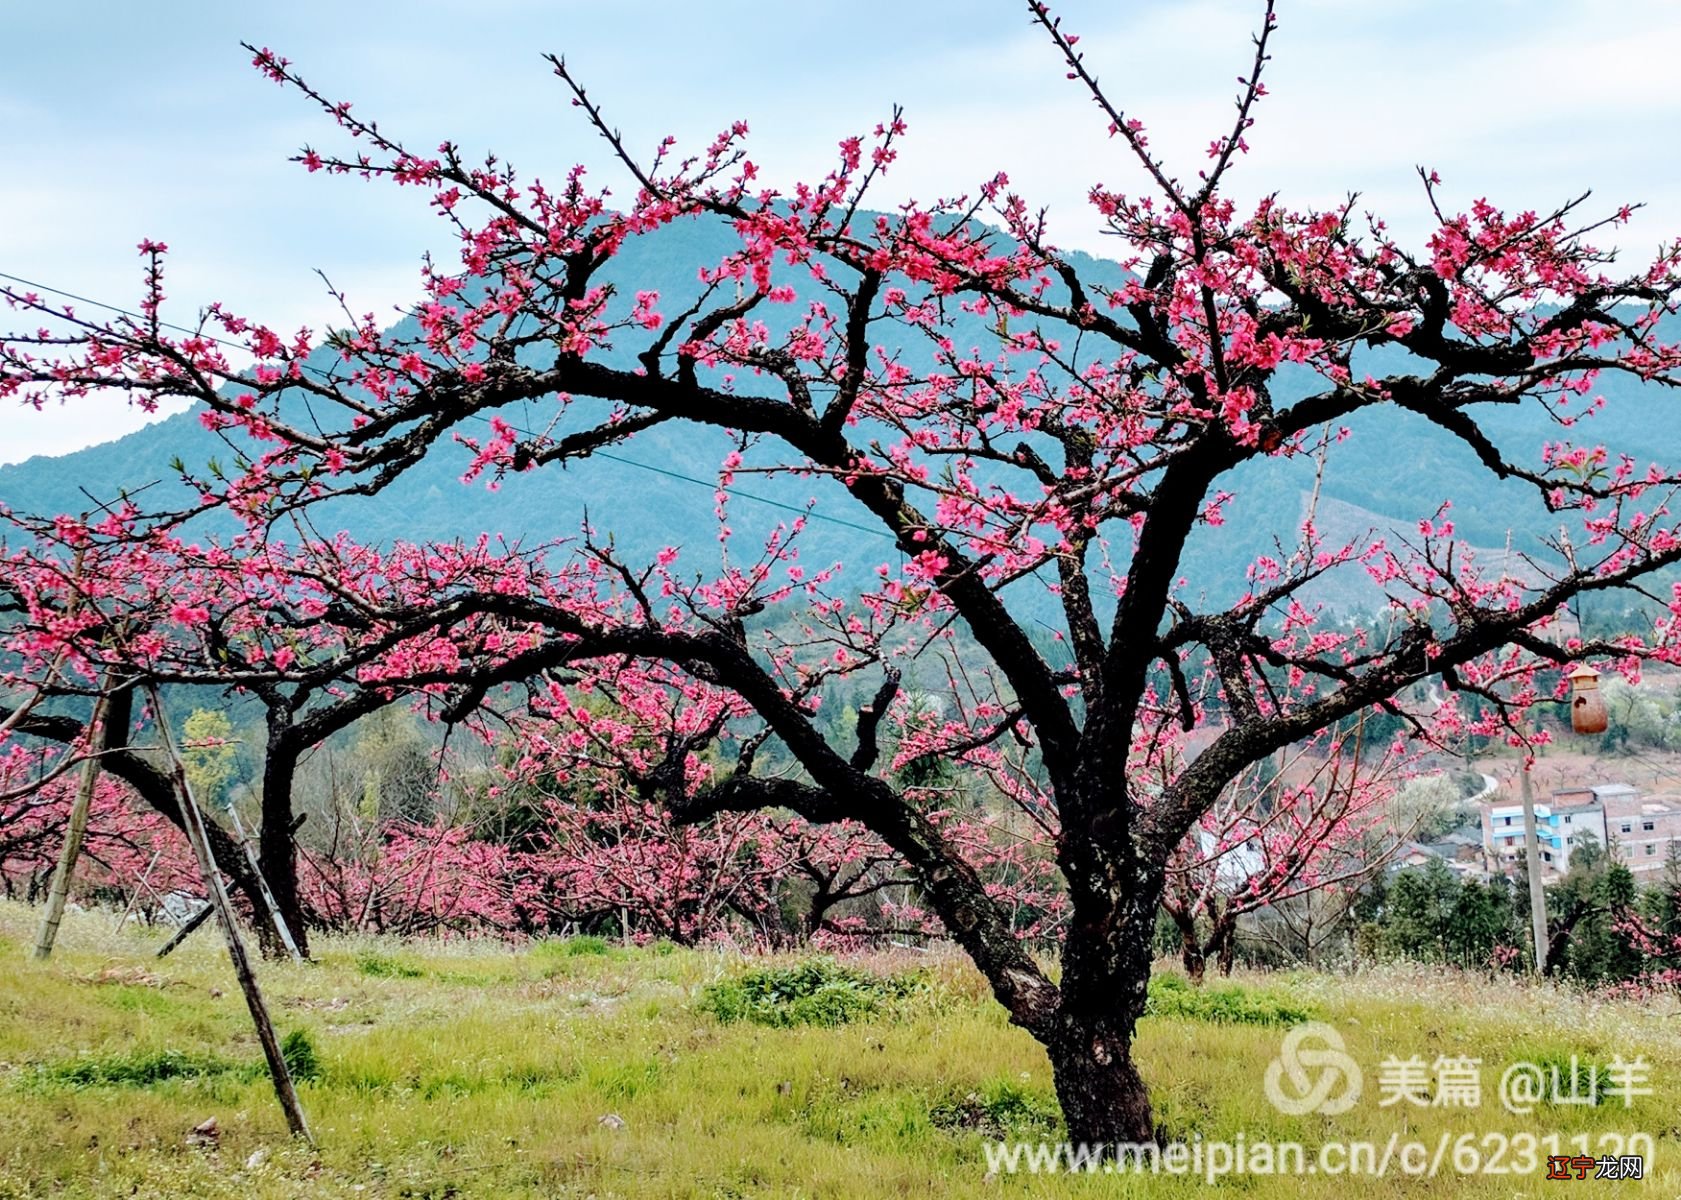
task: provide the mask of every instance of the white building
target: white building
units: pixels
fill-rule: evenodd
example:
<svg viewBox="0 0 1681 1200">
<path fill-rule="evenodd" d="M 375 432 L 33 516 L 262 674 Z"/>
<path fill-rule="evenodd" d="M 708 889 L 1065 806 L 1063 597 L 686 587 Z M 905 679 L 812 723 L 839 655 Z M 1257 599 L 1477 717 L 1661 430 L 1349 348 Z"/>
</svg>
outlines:
<svg viewBox="0 0 1681 1200">
<path fill-rule="evenodd" d="M 1535 803 L 1537 835 L 1543 874 L 1561 874 L 1568 869 L 1570 855 L 1584 837 L 1591 836 L 1601 848 L 1609 844 L 1605 805 L 1588 789 L 1582 789 L 1590 798 L 1585 801 L 1577 799 L 1578 792 L 1556 793 L 1553 803 Z M 1483 845 L 1492 871 L 1514 870 L 1521 859 L 1525 842 L 1523 809 L 1521 804 L 1506 803 L 1483 805 Z"/>
</svg>

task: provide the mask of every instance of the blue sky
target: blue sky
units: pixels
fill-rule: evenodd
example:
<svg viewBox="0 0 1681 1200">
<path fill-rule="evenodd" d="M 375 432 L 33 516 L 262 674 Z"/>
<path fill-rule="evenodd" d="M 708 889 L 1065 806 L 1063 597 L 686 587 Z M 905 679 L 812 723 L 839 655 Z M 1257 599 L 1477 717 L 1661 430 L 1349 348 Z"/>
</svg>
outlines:
<svg viewBox="0 0 1681 1200">
<path fill-rule="evenodd" d="M 330 312 L 313 269 L 323 269 L 361 311 L 389 312 L 413 293 L 421 250 L 444 247 L 441 228 L 410 192 L 307 173 L 285 159 L 303 144 L 336 145 L 320 116 L 252 71 L 238 41 L 272 45 L 325 91 L 421 147 L 446 139 L 508 156 L 528 175 L 556 178 L 578 160 L 621 182 L 538 56 L 562 52 L 634 145 L 651 146 L 667 132 L 692 146 L 737 117 L 750 122 L 754 156 L 774 183 L 822 173 L 838 138 L 867 129 L 902 102 L 912 133 L 878 201 L 960 193 L 1000 168 L 1031 201 L 1051 205 L 1056 237 L 1070 247 L 1104 249 L 1082 195 L 1093 181 L 1135 190 L 1139 179 L 1013 0 L 594 4 L 501 0 L 241 5 L 183 0 L 157 5 L 61 2 L 0 8 L 0 271 L 126 305 L 139 294 L 135 243 L 145 236 L 169 242 L 171 303 L 182 318 L 214 298 L 284 328 L 321 324 Z M 1456 206 L 1483 195 L 1513 207 L 1542 207 L 1592 187 L 1605 205 L 1644 200 L 1650 207 L 1618 240 L 1634 256 L 1681 233 L 1681 169 L 1670 150 L 1681 112 L 1681 6 L 1653 1 L 1481 0 L 1476 4 L 1283 0 L 1266 101 L 1233 189 L 1245 200 L 1276 189 L 1292 204 L 1330 203 L 1354 188 L 1405 237 L 1423 237 L 1427 213 L 1412 168 L 1422 163 L 1440 171 Z M 1251 2 L 1122 3 L 1085 0 L 1057 6 L 1116 100 L 1145 122 L 1172 165 L 1194 172 L 1208 141 L 1224 128 L 1261 5 Z M 116 437 L 140 419 L 119 403 L 86 402 L 57 412 L 0 411 L 0 463 Z"/>
</svg>

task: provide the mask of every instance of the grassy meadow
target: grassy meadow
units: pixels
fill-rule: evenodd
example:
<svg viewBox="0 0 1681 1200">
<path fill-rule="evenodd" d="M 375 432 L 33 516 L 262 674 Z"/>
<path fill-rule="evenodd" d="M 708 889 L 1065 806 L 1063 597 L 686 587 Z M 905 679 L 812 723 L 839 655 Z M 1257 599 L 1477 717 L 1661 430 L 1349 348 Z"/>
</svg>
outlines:
<svg viewBox="0 0 1681 1200">
<path fill-rule="evenodd" d="M 899 951 L 827 966 L 656 946 L 630 949 L 592 939 L 527 945 L 320 939 L 317 965 L 263 964 L 260 977 L 279 1029 L 289 1036 L 317 1149 L 289 1142 L 219 938 L 208 929 L 161 963 L 151 957 L 163 931 L 114 930 L 110 914 L 71 914 L 50 965 L 28 961 L 36 910 L 0 903 L 0 1197 L 598 1197 L 1175 1196 L 1201 1190 L 1198 1178 L 987 1173 L 988 1139 L 1061 1139 L 1048 1066 L 1036 1043 L 1008 1025 L 960 957 Z M 1156 986 L 1138 1050 L 1162 1122 L 1173 1137 L 1291 1141 L 1436 1139 L 1449 1134 L 1646 1132 L 1656 1145 L 1645 1183 L 1589 1184 L 1625 1195 L 1681 1195 L 1681 1016 L 1675 1000 L 1615 1001 L 1514 982 L 1397 965 L 1351 976 L 1247 975 L 1202 995 L 1175 981 Z M 1342 1115 L 1283 1116 L 1266 1101 L 1262 1080 L 1288 1026 L 1305 1016 L 1334 1024 L 1367 1076 L 1362 1100 Z M 1501 1068 L 1517 1060 L 1566 1062 L 1573 1053 L 1584 1066 L 1645 1056 L 1654 1095 L 1510 1115 L 1494 1093 Z M 1318 1176 L 1228 1177 L 1223 1185 L 1257 1197 L 1546 1195 L 1557 1185 L 1532 1174 L 1406 1179 L 1395 1170 L 1385 1179 Z M 1484 1098 L 1478 1109 L 1380 1106 L 1376 1076 L 1383 1057 L 1466 1055 L 1483 1059 Z M 782 990 L 804 978 L 822 986 L 790 1004 Z M 214 1116 L 215 1135 L 192 1133 Z"/>
</svg>

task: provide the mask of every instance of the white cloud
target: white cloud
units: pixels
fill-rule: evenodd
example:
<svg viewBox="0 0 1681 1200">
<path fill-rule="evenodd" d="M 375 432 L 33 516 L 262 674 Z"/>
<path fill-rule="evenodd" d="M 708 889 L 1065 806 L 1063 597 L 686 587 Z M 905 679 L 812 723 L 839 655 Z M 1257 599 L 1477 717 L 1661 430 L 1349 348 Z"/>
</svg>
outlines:
<svg viewBox="0 0 1681 1200">
<path fill-rule="evenodd" d="M 151 422 L 184 410 L 185 405 L 175 404 L 164 407 L 154 414 L 147 414 L 118 395 L 107 397 L 85 397 L 69 405 L 37 411 L 20 405 L 15 412 L 0 412 L 0 465 L 19 462 L 38 455 L 61 455 L 81 448 L 116 440 L 143 427 Z"/>
</svg>

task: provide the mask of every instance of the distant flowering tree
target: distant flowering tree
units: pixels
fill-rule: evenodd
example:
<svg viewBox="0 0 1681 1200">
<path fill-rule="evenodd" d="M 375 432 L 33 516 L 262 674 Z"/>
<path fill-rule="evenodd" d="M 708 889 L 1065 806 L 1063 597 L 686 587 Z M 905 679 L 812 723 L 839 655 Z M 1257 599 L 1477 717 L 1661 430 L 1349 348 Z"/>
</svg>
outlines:
<svg viewBox="0 0 1681 1200">
<path fill-rule="evenodd" d="M 1322 731 L 1302 741 L 1283 771 L 1263 769 L 1271 764 L 1257 762 L 1238 775 L 1201 816 L 1169 860 L 1162 905 L 1180 935 L 1182 961 L 1189 977 L 1200 983 L 1211 957 L 1224 975 L 1232 971 L 1239 920 L 1246 915 L 1282 905 L 1319 889 L 1354 886 L 1385 868 L 1399 841 L 1411 830 L 1392 805 L 1395 782 L 1407 765 L 1391 746 L 1361 746 L 1363 729 L 1356 725 Z M 1169 778 L 1184 768 L 1170 765 Z"/>
<path fill-rule="evenodd" d="M 678 825 L 664 808 L 624 787 L 608 784 L 588 797 L 575 790 L 548 800 L 541 848 L 526 859 L 534 890 L 553 927 L 572 922 L 581 928 L 618 928 L 621 932 L 694 945 L 735 925 L 752 941 L 774 934 L 777 923 L 775 905 L 778 883 L 789 864 L 769 817 L 763 814 L 739 814 L 697 827 Z"/>
<path fill-rule="evenodd" d="M 137 803 L 132 790 L 111 775 L 100 778 L 93 796 L 87 837 L 73 882 L 73 894 L 84 899 L 100 892 L 129 899 L 143 880 L 156 896 L 176 892 L 202 894 L 202 881 L 186 839 L 160 814 Z M 51 774 L 52 756 L 16 744 L 0 754 L 0 893 L 10 898 L 37 900 L 44 894 L 58 855 L 77 784 L 75 774 Z"/>
<path fill-rule="evenodd" d="M 154 814 L 179 833 L 183 817 L 169 776 L 150 758 L 129 745 L 136 680 L 99 678 L 98 669 L 70 652 L 77 638 L 68 635 L 66 617 L 80 617 L 81 584 L 75 571 L 60 578 L 77 599 L 58 608 L 52 600 L 39 604 L 42 561 L 18 554 L 0 563 L 1 612 L 23 612 L 3 644 L 14 657 L 3 683 L 29 679 L 18 700 L 0 706 L 0 844 L 10 844 L 14 871 L 23 860 L 30 871 L 47 869 L 40 856 L 56 857 L 71 805 L 72 769 L 97 752 L 103 777 L 96 786 L 88 842 L 97 848 L 109 833 L 120 846 L 140 840 L 167 845 L 166 856 L 185 851 L 185 842 L 172 842 L 161 826 L 149 822 L 140 814 Z M 215 825 L 209 831 L 213 853 L 234 892 L 248 899 L 258 894 L 255 879 L 232 837 Z M 84 698 L 103 689 L 110 697 L 103 728 L 89 730 L 87 720 L 56 710 L 70 698 Z M 114 871 L 124 889 L 140 877 L 141 864 Z M 185 876 L 167 876 L 179 887 L 186 887 Z M 57 650 L 40 651 L 41 636 Z"/>
<path fill-rule="evenodd" d="M 345 931 L 401 934 L 515 932 L 524 888 L 516 856 L 504 846 L 473 838 L 469 829 L 438 822 L 427 826 L 398 821 L 359 828 L 355 837 L 348 829 L 325 848 L 302 851 L 301 891 L 313 919 L 323 928 Z"/>
<path fill-rule="evenodd" d="M 484 630 L 471 605 L 436 607 L 441 593 L 509 588 L 513 577 L 548 578 L 542 550 L 513 553 L 490 537 L 455 546 L 365 548 L 343 537 L 322 539 L 295 528 L 295 543 L 273 535 L 224 545 L 181 537 L 166 524 L 140 532 L 138 511 L 123 504 L 98 523 L 17 520 L 23 542 L 0 565 L 0 594 L 14 617 L 0 633 L 16 667 L 9 673 L 25 700 L 0 710 L 1 732 L 65 746 L 53 769 L 68 767 L 88 736 L 82 722 L 45 706 L 83 700 L 115 682 L 127 714 L 136 680 L 245 692 L 262 705 L 266 733 L 256 791 L 261 812 L 259 865 L 289 925 L 304 941 L 306 918 L 299 891 L 293 792 L 299 763 L 307 752 L 360 719 L 399 702 L 430 705 L 434 715 L 464 720 L 469 712 L 436 701 L 443 687 L 472 679 L 487 691 L 493 684 L 475 657 L 460 650 L 478 640 L 492 649 L 503 647 L 503 634 Z M 217 801 L 231 769 L 225 736 L 193 737 L 183 742 L 201 805 Z M 126 751 L 104 761 L 161 814 L 177 813 L 170 782 L 148 759 Z M 214 826 L 217 862 L 238 881 L 250 875 L 241 851 Z M 265 921 L 257 929 L 271 951 L 280 949 Z M 535 637 L 507 638 L 508 649 L 529 648 Z M 197 732 L 226 728 L 199 718 Z"/>
<path fill-rule="evenodd" d="M 1242 210 L 1222 185 L 1247 147 L 1274 24 L 1269 6 L 1232 121 L 1193 180 L 1175 176 L 1091 72 L 1072 36 L 1035 0 L 1028 8 L 1141 176 L 1138 193 L 1094 186 L 1090 197 L 1127 274 L 1108 286 L 1051 243 L 1041 216 L 998 175 L 971 196 L 867 215 L 868 189 L 895 162 L 905 127 L 897 112 L 868 138 L 847 138 L 829 175 L 788 191 L 765 185 L 737 124 L 689 158 L 668 141 L 638 157 L 559 58 L 552 69 L 633 182 L 618 208 L 577 169 L 543 182 L 448 143 L 423 152 L 320 93 L 274 52 L 253 50 L 260 71 L 323 109 L 350 148 L 300 154 L 306 169 L 392 181 L 423 196 L 460 239 L 460 264 L 426 263 L 414 326 L 386 333 L 368 316 L 327 334 L 283 333 L 214 305 L 183 335 L 162 322 L 164 246 L 147 242 L 141 315 L 103 323 L 21 291 L 4 293 L 27 323 L 0 343 L 0 400 L 59 404 L 114 390 L 146 408 L 186 398 L 238 454 L 217 470 L 181 464 L 193 501 L 175 512 L 135 495 L 94 516 L 30 519 L 3 579 L 17 593 L 13 680 L 25 691 L 62 653 L 83 684 L 106 669 L 173 677 L 169 646 L 210 614 L 194 587 L 160 567 L 143 631 L 118 639 L 76 552 L 141 561 L 184 520 L 203 511 L 231 514 L 247 531 L 225 548 L 243 589 L 278 591 L 223 626 L 230 653 L 193 662 L 236 687 L 351 679 L 371 694 L 409 691 L 464 719 L 504 685 L 527 684 L 543 708 L 581 722 L 579 697 L 610 688 L 647 746 L 625 785 L 684 823 L 783 809 L 814 823 L 856 822 L 895 851 L 942 927 L 969 953 L 1013 1021 L 1045 1045 L 1072 1138 L 1115 1143 L 1155 1137 L 1151 1106 L 1130 1049 L 1146 995 L 1154 924 L 1176 855 L 1246 769 L 1378 705 L 1423 737 L 1501 734 L 1508 713 L 1550 698 L 1537 669 L 1595 656 L 1633 675 L 1642 657 L 1677 660 L 1678 599 L 1645 640 L 1573 641 L 1557 615 L 1575 595 L 1634 584 L 1681 559 L 1671 473 L 1577 437 L 1601 371 L 1673 387 L 1681 357 L 1658 323 L 1675 309 L 1681 249 L 1623 276 L 1589 240 L 1630 213 L 1584 220 L 1579 202 L 1509 215 L 1483 200 L 1456 212 L 1433 174 L 1422 176 L 1437 225 L 1421 247 L 1404 246 L 1354 205 L 1298 210 L 1272 195 Z M 460 443 L 465 477 L 485 481 L 573 462 L 657 428 L 728 431 L 720 489 L 748 470 L 795 473 L 889 535 L 896 550 L 864 588 L 799 557 L 820 531 L 796 520 L 744 554 L 725 535 L 721 568 L 678 546 L 637 563 L 590 539 L 539 555 L 496 544 L 372 551 L 307 532 L 320 500 L 376 494 L 428 455 Z M 1418 514 L 1415 536 L 1327 539 L 1318 528 L 1231 531 L 1255 539 L 1250 587 L 1231 604 L 1205 605 L 1181 581 L 1185 540 L 1238 505 L 1244 463 L 1336 453 L 1348 421 L 1377 408 L 1401 409 L 1439 427 L 1572 531 L 1521 580 L 1468 554 L 1445 510 Z M 905 670 L 952 646 L 954 694 L 926 751 L 964 771 L 989 771 L 1023 818 L 1038 823 L 1065 891 L 1056 975 L 1031 954 L 1009 899 L 987 886 L 950 817 L 883 752 L 882 721 L 900 708 Z M 625 247 L 696 217 L 724 223 L 734 241 L 683 296 L 606 282 Z M 1390 608 L 1372 627 L 1330 627 L 1306 593 L 1323 576 L 1365 572 Z M 1559 438 L 1521 451 L 1502 446 L 1481 416 L 1514 405 L 1552 416 Z M 1000 592 L 1037 577 L 1059 606 L 1057 659 Z M 875 692 L 852 730 L 821 720 L 823 699 L 851 680 Z M 1205 738 L 1165 779 L 1150 758 L 1175 724 Z M 1449 698 L 1427 718 L 1400 713 L 1394 697 L 1436 678 Z M 291 519 L 287 565 L 266 574 Z M 886 329 L 908 336 L 916 354 L 886 348 Z"/>
<path fill-rule="evenodd" d="M 846 822 L 817 825 L 796 816 L 779 822 L 778 833 L 789 849 L 783 884 L 798 883 L 802 889 L 800 923 L 792 933 L 817 945 L 861 946 L 870 935 L 883 931 L 879 918 L 884 904 L 890 904 L 895 896 L 914 892 L 917 884 L 892 849 L 861 826 Z"/>
<path fill-rule="evenodd" d="M 1681 990 L 1681 934 L 1665 931 L 1652 918 L 1629 907 L 1622 907 L 1613 914 L 1612 928 L 1641 959 L 1643 967 L 1634 978 L 1618 985 L 1621 990 L 1638 995 L 1649 995 L 1655 992 Z"/>
</svg>

